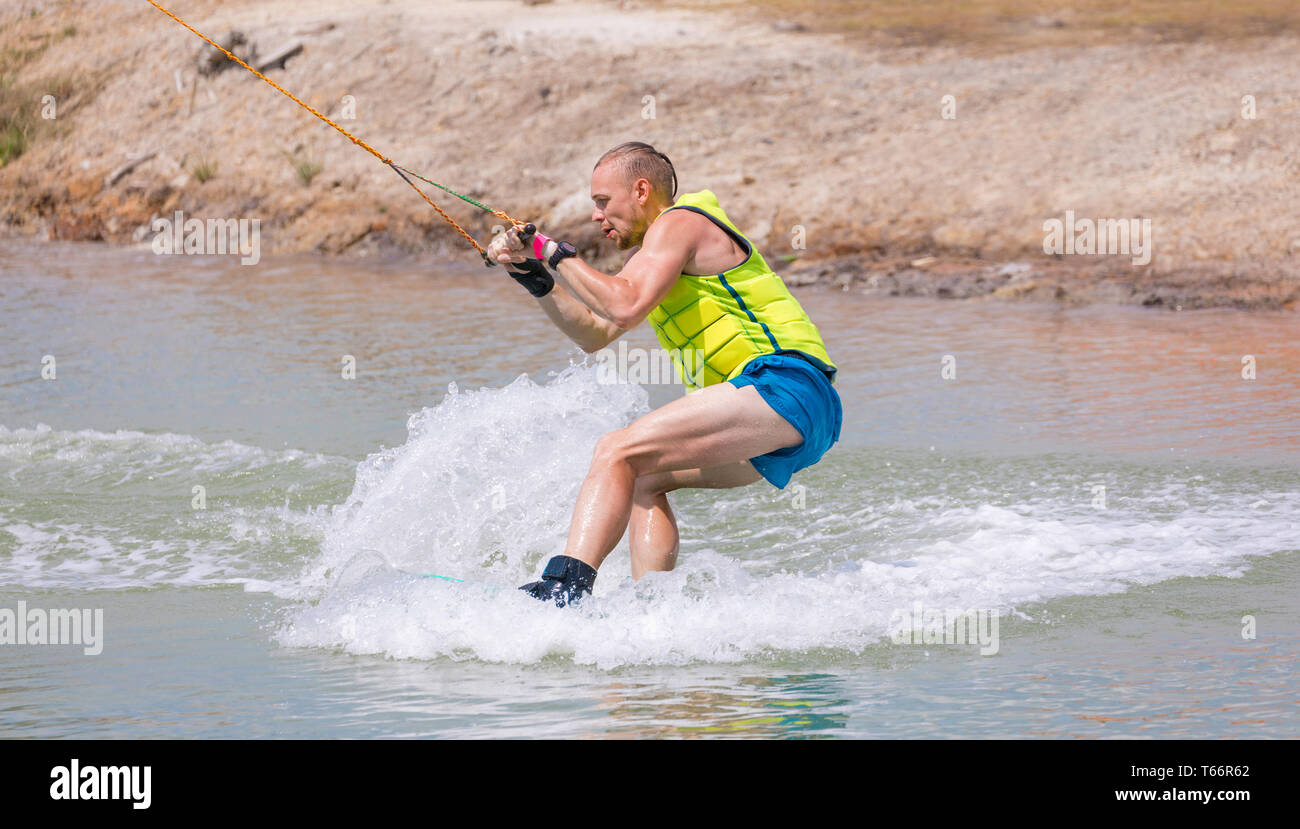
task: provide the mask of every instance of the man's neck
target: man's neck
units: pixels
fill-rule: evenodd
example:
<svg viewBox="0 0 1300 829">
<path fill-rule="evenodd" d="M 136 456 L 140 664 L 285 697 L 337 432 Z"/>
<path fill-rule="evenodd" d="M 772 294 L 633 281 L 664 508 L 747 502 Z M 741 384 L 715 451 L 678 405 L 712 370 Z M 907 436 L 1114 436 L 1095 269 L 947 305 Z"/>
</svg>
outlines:
<svg viewBox="0 0 1300 829">
<path fill-rule="evenodd" d="M 664 201 L 655 200 L 653 208 L 649 202 L 647 204 L 647 211 L 652 213 L 657 216 L 665 210 L 673 206 L 676 201 L 672 199 Z"/>
</svg>

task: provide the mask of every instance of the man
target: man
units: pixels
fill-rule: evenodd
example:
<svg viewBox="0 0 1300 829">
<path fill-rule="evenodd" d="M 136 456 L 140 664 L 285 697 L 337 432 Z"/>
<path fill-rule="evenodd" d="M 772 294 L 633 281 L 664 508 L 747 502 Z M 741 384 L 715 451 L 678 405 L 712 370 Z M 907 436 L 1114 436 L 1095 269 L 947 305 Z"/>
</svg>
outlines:
<svg viewBox="0 0 1300 829">
<path fill-rule="evenodd" d="M 618 274 L 603 274 L 578 258 L 572 245 L 537 234 L 523 240 L 515 230 L 499 235 L 488 250 L 492 260 L 513 265 L 512 275 L 530 290 L 550 319 L 587 353 L 596 352 L 647 318 L 681 370 L 691 354 L 701 354 L 704 363 L 680 374 L 687 384 L 702 387 L 599 439 L 573 515 L 565 553 L 549 560 L 540 579 L 520 589 L 562 606 L 590 593 L 599 565 L 630 529 L 632 577 L 674 568 L 679 545 L 678 530 L 666 493 L 683 488 L 731 488 L 755 483 L 760 477 L 783 489 L 793 473 L 816 462 L 839 437 L 842 413 L 839 397 L 831 385 L 836 371 L 813 324 L 782 282 L 720 208 L 713 193 L 706 190 L 676 198 L 676 174 L 668 158 L 646 143 L 629 142 L 609 150 L 596 164 L 591 179 L 592 219 L 621 250 L 631 251 Z"/>
</svg>

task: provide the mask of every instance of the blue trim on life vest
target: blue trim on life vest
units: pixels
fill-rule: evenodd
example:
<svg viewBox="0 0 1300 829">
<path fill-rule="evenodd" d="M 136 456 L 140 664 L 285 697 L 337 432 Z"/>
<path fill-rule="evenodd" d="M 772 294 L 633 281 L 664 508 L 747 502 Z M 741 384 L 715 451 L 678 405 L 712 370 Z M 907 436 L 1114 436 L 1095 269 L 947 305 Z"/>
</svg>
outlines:
<svg viewBox="0 0 1300 829">
<path fill-rule="evenodd" d="M 729 283 L 722 272 L 717 275 L 722 284 L 729 292 L 736 301 L 741 309 L 747 314 L 750 320 L 759 324 L 774 349 L 778 351 L 782 350 L 766 324 L 758 320 L 735 289 Z"/>
<path fill-rule="evenodd" d="M 706 211 L 698 207 L 687 205 L 681 205 L 668 208 L 665 212 L 677 209 L 686 210 L 704 216 L 721 229 L 740 246 L 746 252 L 746 260 L 734 267 L 739 267 L 749 261 L 753 254 L 753 247 L 746 238 Z"/>
</svg>

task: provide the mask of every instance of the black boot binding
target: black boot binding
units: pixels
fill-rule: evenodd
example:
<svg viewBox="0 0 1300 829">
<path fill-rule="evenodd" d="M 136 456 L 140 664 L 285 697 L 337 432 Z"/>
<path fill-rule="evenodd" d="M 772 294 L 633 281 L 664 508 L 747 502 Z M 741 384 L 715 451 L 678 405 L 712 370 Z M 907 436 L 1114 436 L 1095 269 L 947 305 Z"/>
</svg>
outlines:
<svg viewBox="0 0 1300 829">
<path fill-rule="evenodd" d="M 559 608 L 575 602 L 585 595 L 590 595 L 597 574 L 596 570 L 584 562 L 568 556 L 560 555 L 551 558 L 543 571 L 541 580 L 524 585 L 519 588 L 542 601 L 552 600 Z"/>
</svg>

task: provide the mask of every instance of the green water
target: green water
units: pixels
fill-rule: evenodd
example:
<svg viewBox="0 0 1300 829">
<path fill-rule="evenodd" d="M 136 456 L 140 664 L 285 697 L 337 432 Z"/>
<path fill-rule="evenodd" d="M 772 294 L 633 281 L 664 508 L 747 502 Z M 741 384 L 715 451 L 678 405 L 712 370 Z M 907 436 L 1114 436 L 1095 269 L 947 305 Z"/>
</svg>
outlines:
<svg viewBox="0 0 1300 829">
<path fill-rule="evenodd" d="M 506 588 L 530 579 L 562 540 L 576 488 L 598 434 L 680 394 L 680 387 L 604 388 L 516 285 L 480 267 L 290 259 L 243 269 L 233 260 L 0 242 L 0 608 L 102 608 L 104 652 L 92 657 L 75 645 L 0 645 L 0 734 L 45 737 L 708 737 L 1295 737 L 1300 570 L 1300 431 L 1297 427 L 1300 325 L 1291 315 L 875 300 L 818 288 L 799 294 L 841 368 L 843 441 L 784 493 L 767 486 L 674 495 L 684 540 L 678 570 L 631 583 L 623 550 L 603 568 L 590 606 L 577 613 L 405 573 L 439 572 Z M 911 604 L 996 610 L 1000 647 L 989 657 L 970 645 L 894 644 L 890 617 Z M 1242 355 L 1255 357 L 1256 379 L 1241 378 Z M 55 357 L 57 378 L 41 379 L 45 355 Z M 654 346 L 644 329 L 628 335 L 635 346 Z M 940 375 L 945 354 L 955 359 L 955 378 Z M 355 380 L 341 375 L 345 356 L 355 358 Z"/>
</svg>

